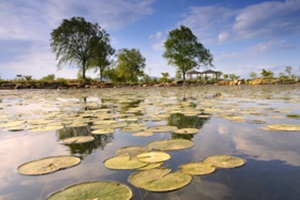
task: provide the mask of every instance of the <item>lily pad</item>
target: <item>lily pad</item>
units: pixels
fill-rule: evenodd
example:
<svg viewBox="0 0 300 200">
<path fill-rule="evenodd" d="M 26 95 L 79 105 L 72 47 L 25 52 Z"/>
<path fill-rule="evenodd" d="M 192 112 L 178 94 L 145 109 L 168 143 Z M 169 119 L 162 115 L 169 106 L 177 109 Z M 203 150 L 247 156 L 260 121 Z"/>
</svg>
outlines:
<svg viewBox="0 0 300 200">
<path fill-rule="evenodd" d="M 265 129 L 269 130 L 284 131 L 300 131 L 300 124 L 270 124 L 266 126 Z"/>
<path fill-rule="evenodd" d="M 234 157 L 229 155 L 214 155 L 212 156 L 206 157 L 203 162 L 206 163 L 208 163 L 218 168 L 232 168 L 239 167 L 245 164 L 245 161 L 242 159 L 238 157 Z"/>
<path fill-rule="evenodd" d="M 51 200 L 59 200 L 63 199 L 67 200 L 82 199 L 88 199 L 92 200 L 93 199 L 110 200 L 114 199 L 123 200 L 127 200 L 131 199 L 132 195 L 132 193 L 131 189 L 127 186 L 126 185 L 111 181 L 96 181 L 94 182 L 85 182 L 73 185 L 66 188 L 51 195 L 46 199 Z"/>
<path fill-rule="evenodd" d="M 140 131 L 142 132 L 137 132 L 132 134 L 132 136 L 140 137 L 153 136 L 154 133 L 150 131 Z"/>
<path fill-rule="evenodd" d="M 148 152 L 137 155 L 138 160 L 142 161 L 140 162 L 153 163 L 162 162 L 170 159 L 171 157 L 168 153 L 164 152 L 156 151 L 151 151 L 153 152 Z"/>
<path fill-rule="evenodd" d="M 191 182 L 192 178 L 189 174 L 181 173 L 183 172 L 178 171 L 171 173 L 171 169 L 150 169 L 148 170 L 140 171 L 133 174 L 129 177 L 129 182 L 136 187 L 145 189 L 146 190 L 156 192 L 162 192 L 171 191 L 182 188 Z"/>
<path fill-rule="evenodd" d="M 137 132 L 145 130 L 147 127 L 147 126 L 143 124 L 139 125 L 141 124 L 131 124 L 121 129 L 122 132 Z"/>
<path fill-rule="evenodd" d="M 142 153 L 149 152 L 150 150 L 148 146 L 128 146 L 124 147 L 120 149 L 115 152 L 116 155 L 122 155 L 137 156 L 137 155 Z"/>
<path fill-rule="evenodd" d="M 164 162 L 160 162 L 156 163 L 149 163 L 145 166 L 137 169 L 138 170 L 145 170 L 152 169 L 160 167 L 163 163 Z"/>
<path fill-rule="evenodd" d="M 194 142 L 186 139 L 171 139 L 167 140 L 161 140 L 155 141 L 148 143 L 148 146 L 153 149 L 160 150 L 178 150 L 191 148 L 194 144 Z"/>
<path fill-rule="evenodd" d="M 184 128 L 176 130 L 175 129 L 174 133 L 179 134 L 197 134 L 199 131 L 199 129 L 193 128 Z"/>
<path fill-rule="evenodd" d="M 163 125 L 160 125 L 156 126 L 150 127 L 149 126 L 148 131 L 157 132 L 170 132 L 174 131 L 178 129 L 176 126 Z"/>
<path fill-rule="evenodd" d="M 108 159 L 104 161 L 104 166 L 110 169 L 120 169 L 124 170 L 131 169 L 135 169 L 143 167 L 147 165 L 147 163 L 143 162 L 142 162 L 135 157 L 134 157 L 127 155 L 119 155 Z"/>
<path fill-rule="evenodd" d="M 214 172 L 216 168 L 211 164 L 210 163 L 198 162 L 191 162 L 183 164 L 180 166 L 180 170 L 191 175 L 202 175 L 209 174 Z"/>
<path fill-rule="evenodd" d="M 67 144 L 77 144 L 91 142 L 95 140 L 95 138 L 91 136 L 76 136 L 78 137 L 73 137 L 62 140 L 62 143 Z"/>
<path fill-rule="evenodd" d="M 73 156 L 54 156 L 52 157 L 48 157 L 37 160 L 31 161 L 23 164 L 18 167 L 18 172 L 25 175 L 40 175 L 47 174 L 63 169 L 67 168 L 72 167 L 79 164 L 81 162 L 80 158 Z"/>
<path fill-rule="evenodd" d="M 246 120 L 247 123 L 254 124 L 262 124 L 267 123 L 263 120 Z"/>
<path fill-rule="evenodd" d="M 51 131 L 55 131 L 60 130 L 64 128 L 64 126 L 60 125 L 52 125 L 54 126 L 50 125 L 49 126 L 47 125 L 43 126 L 45 127 L 37 127 L 29 129 L 30 132 L 42 132 Z"/>
<path fill-rule="evenodd" d="M 110 134 L 114 132 L 114 129 L 111 129 L 107 128 L 105 129 L 97 129 L 92 131 L 92 132 L 90 133 L 99 135 L 102 134 Z"/>
</svg>

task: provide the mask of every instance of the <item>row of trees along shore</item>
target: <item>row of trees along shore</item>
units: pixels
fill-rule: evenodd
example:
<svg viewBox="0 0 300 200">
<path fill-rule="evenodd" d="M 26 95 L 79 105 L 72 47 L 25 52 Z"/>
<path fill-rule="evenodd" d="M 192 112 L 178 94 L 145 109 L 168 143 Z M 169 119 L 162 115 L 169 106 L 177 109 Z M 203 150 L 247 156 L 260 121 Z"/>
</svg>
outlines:
<svg viewBox="0 0 300 200">
<path fill-rule="evenodd" d="M 146 60 L 141 53 L 139 49 L 130 49 L 124 48 L 117 51 L 111 46 L 109 34 L 97 24 L 93 24 L 80 17 L 74 17 L 70 19 L 64 19 L 60 25 L 51 32 L 51 41 L 50 46 L 53 53 L 55 53 L 58 63 L 57 68 L 61 69 L 64 65 L 77 66 L 79 69 L 78 73 L 82 76 L 82 79 L 86 80 L 86 71 L 94 68 L 95 72 L 99 71 L 101 82 L 104 76 L 115 82 L 136 82 L 140 77 L 147 76 L 144 72 L 146 64 Z M 175 66 L 178 72 L 180 72 L 184 81 L 186 78 L 186 71 L 197 68 L 201 65 L 212 67 L 213 56 L 207 48 L 197 40 L 197 38 L 190 29 L 184 26 L 180 27 L 169 32 L 167 39 L 164 44 L 166 50 L 163 55 L 170 65 Z"/>
</svg>

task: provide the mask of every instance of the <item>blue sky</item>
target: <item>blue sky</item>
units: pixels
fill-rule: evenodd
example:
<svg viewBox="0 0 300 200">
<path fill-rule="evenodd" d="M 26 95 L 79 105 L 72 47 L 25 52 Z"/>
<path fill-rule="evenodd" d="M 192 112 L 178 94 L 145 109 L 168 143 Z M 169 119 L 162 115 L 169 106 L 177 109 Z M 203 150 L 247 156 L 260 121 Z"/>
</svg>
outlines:
<svg viewBox="0 0 300 200">
<path fill-rule="evenodd" d="M 285 66 L 292 66 L 293 72 L 298 75 L 300 74 L 300 0 L 277 0 L 271 1 L 249 0 L 123 0 L 0 0 L 0 75 L 2 79 L 14 79 L 17 74 L 34 76 L 33 78 L 38 79 L 49 74 L 55 74 L 56 77 L 75 78 L 78 70 L 76 66 L 72 67 L 66 66 L 57 72 L 55 56 L 50 49 L 50 32 L 59 26 L 63 19 L 69 19 L 75 16 L 80 16 L 93 23 L 97 23 L 109 33 L 112 41 L 112 45 L 115 49 L 126 48 L 138 48 L 146 59 L 146 67 L 145 72 L 153 76 L 161 76 L 161 72 L 169 72 L 171 76 L 175 76 L 175 66 L 167 66 L 167 62 L 162 56 L 164 49 L 163 45 L 169 31 L 182 25 L 189 27 L 205 47 L 211 50 L 214 60 L 215 69 L 227 73 L 232 73 L 248 79 L 251 70 L 259 74 L 263 69 L 272 70 L 277 76 L 279 72 L 284 72 Z M 86 74 L 94 78 L 98 75 L 92 70 Z M 200 67 L 199 71 L 206 70 Z"/>
</svg>

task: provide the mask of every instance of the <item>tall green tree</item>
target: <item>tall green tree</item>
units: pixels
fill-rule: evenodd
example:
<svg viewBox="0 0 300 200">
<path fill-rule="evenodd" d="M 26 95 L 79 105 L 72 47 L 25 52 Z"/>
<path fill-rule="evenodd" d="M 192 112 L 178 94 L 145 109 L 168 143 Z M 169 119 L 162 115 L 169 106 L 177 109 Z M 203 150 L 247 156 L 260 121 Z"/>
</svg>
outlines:
<svg viewBox="0 0 300 200">
<path fill-rule="evenodd" d="M 180 26 L 180 28 L 170 31 L 168 35 L 167 39 L 164 44 L 165 48 L 165 52 L 163 53 L 163 57 L 167 59 L 169 65 L 173 65 L 177 67 L 177 70 L 181 71 L 183 79 L 185 80 L 185 76 L 187 71 L 195 68 L 199 68 L 201 64 L 208 66 L 212 66 L 213 56 L 208 49 L 205 48 L 204 45 L 198 42 L 197 38 L 190 29 L 184 26 Z"/>
<path fill-rule="evenodd" d="M 263 78 L 273 78 L 274 77 L 274 73 L 270 70 L 268 70 L 262 69 L 262 70 L 261 74 Z"/>
<path fill-rule="evenodd" d="M 135 82 L 137 81 L 139 76 L 143 76 L 144 72 L 145 65 L 146 60 L 142 55 L 138 49 L 131 49 L 123 48 L 118 51 L 117 57 L 117 61 L 116 69 L 119 73 L 119 77 L 125 81 Z"/>
<path fill-rule="evenodd" d="M 74 17 L 70 19 L 64 19 L 58 28 L 54 29 L 51 33 L 51 41 L 50 45 L 52 52 L 56 54 L 56 60 L 59 60 L 57 67 L 58 69 L 62 68 L 64 64 L 68 64 L 72 65 L 74 62 L 78 67 L 83 79 L 86 79 L 85 74 L 87 69 L 88 63 L 93 57 L 94 47 L 100 44 L 105 44 L 109 36 L 97 23 L 95 24 L 88 22 L 82 17 Z"/>
<path fill-rule="evenodd" d="M 115 52 L 115 49 L 111 47 L 110 42 L 108 37 L 104 39 L 106 40 L 101 41 L 97 44 L 95 44 L 95 45 L 92 52 L 92 57 L 89 62 L 88 65 L 88 69 L 94 68 L 96 73 L 98 70 L 99 72 L 100 81 L 102 81 L 103 80 L 104 70 L 108 69 L 109 67 L 113 62 L 112 56 Z"/>
<path fill-rule="evenodd" d="M 256 72 L 252 71 L 249 73 L 250 78 L 252 79 L 256 79 L 257 77 L 257 76 Z"/>
<path fill-rule="evenodd" d="M 292 72 L 292 66 L 286 66 L 285 68 L 285 72 L 289 78 L 291 78 Z"/>
</svg>

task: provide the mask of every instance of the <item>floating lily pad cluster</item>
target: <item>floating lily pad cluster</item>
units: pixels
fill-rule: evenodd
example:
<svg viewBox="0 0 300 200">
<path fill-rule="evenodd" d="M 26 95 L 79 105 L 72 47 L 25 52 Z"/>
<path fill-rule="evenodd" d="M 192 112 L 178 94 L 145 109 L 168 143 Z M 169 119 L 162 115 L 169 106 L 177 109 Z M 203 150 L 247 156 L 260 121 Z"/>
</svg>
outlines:
<svg viewBox="0 0 300 200">
<path fill-rule="evenodd" d="M 244 101 L 245 95 L 244 91 L 238 91 L 233 95 L 230 90 L 218 91 L 223 94 L 217 97 L 204 87 L 202 91 L 190 89 L 181 92 L 185 95 L 165 90 L 153 90 L 153 95 L 149 95 L 141 90 L 125 89 L 121 91 L 117 90 L 109 90 L 100 94 L 95 92 L 90 99 L 86 100 L 86 93 L 80 91 L 76 94 L 72 91 L 59 92 L 53 91 L 59 95 L 54 97 L 44 92 L 41 98 L 32 99 L 28 94 L 22 102 L 0 105 L 1 111 L 6 109 L 11 112 L 11 116 L 0 116 L 0 128 L 10 131 L 22 131 L 39 132 L 54 131 L 76 127 L 87 127 L 89 131 L 88 135 L 64 138 L 60 142 L 67 145 L 88 143 L 93 141 L 98 137 L 115 133 L 117 128 L 120 135 L 129 133 L 136 137 L 149 137 L 157 133 L 172 133 L 182 136 L 198 134 L 201 129 L 192 127 L 182 127 L 158 123 L 166 120 L 173 114 L 181 114 L 187 117 L 197 117 L 203 119 L 208 119 L 214 116 L 233 122 L 247 123 L 260 125 L 267 122 L 257 118 L 261 116 L 268 116 L 272 118 L 286 118 L 290 120 L 298 120 L 300 115 L 292 114 L 283 115 L 282 113 L 292 113 L 289 108 L 273 108 L 268 104 L 256 103 L 256 98 L 283 100 L 274 94 L 247 94 L 251 101 Z M 114 156 L 103 161 L 104 166 L 113 170 L 137 170 L 127 178 L 133 186 L 150 191 L 161 192 L 176 190 L 189 184 L 194 175 L 204 175 L 212 173 L 219 168 L 236 168 L 244 165 L 245 161 L 241 158 L 228 155 L 216 155 L 210 156 L 201 161 L 193 161 L 181 164 L 176 172 L 164 166 L 169 159 L 174 159 L 168 151 L 185 150 L 193 147 L 195 142 L 185 139 L 152 140 L 145 146 L 127 146 L 116 151 Z M 86 182 L 70 186 L 49 196 L 48 199 L 129 199 L 133 196 L 130 188 L 126 185 L 111 181 L 96 181 L 92 182 Z M 28 175 L 40 175 L 47 174 L 78 165 L 82 161 L 76 156 L 54 156 L 32 161 L 23 164 L 18 167 L 19 174 Z M 300 131 L 299 124 L 267 124 L 264 129 L 275 131 Z M 34 110 L 29 113 L 20 113 L 14 110 L 13 106 L 27 106 L 34 105 L 37 101 L 44 107 Z M 15 98 L 16 94 L 14 92 L 9 98 Z M 30 118 L 33 113 L 37 117 L 34 119 Z M 291 101 L 292 97 L 284 101 Z"/>
</svg>

